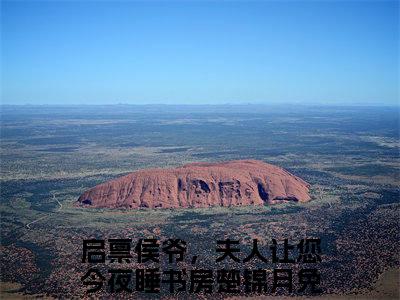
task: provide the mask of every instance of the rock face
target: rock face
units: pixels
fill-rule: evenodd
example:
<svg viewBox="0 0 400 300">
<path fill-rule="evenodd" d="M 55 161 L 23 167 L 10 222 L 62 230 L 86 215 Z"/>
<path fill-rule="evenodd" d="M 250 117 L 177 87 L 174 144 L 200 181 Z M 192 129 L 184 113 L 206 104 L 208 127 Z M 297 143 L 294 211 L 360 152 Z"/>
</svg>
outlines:
<svg viewBox="0 0 400 300">
<path fill-rule="evenodd" d="M 309 191 L 309 184 L 279 167 L 256 160 L 240 160 L 217 163 L 194 163 L 171 169 L 150 169 L 140 170 L 96 186 L 86 191 L 79 197 L 77 205 L 90 207 L 127 208 L 177 208 L 223 206 L 260 205 L 269 204 L 284 201 L 294 201 L 305 202 L 310 200 Z"/>
</svg>

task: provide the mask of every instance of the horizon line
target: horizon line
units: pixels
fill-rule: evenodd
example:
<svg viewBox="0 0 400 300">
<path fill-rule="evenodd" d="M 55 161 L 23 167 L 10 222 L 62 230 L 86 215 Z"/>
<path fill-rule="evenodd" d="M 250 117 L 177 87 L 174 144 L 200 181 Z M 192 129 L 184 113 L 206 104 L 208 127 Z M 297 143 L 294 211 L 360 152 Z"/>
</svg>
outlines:
<svg viewBox="0 0 400 300">
<path fill-rule="evenodd" d="M 273 103 L 245 103 L 247 102 L 239 103 L 217 103 L 219 104 L 207 103 L 202 104 L 200 103 L 186 103 L 188 104 L 178 103 L 175 104 L 171 103 L 142 103 L 138 104 L 130 103 L 115 103 L 93 104 L 80 104 L 76 103 L 68 104 L 58 104 L 60 103 L 52 104 L 45 103 L 43 104 L 33 104 L 29 103 L 21 104 L 17 104 L 1 103 L 0 101 L 0 106 L 4 106 L 27 107 L 29 106 L 34 107 L 41 107 L 45 106 L 52 107 L 67 107 L 90 106 L 153 106 L 189 106 L 193 107 L 200 106 L 210 106 L 214 107 L 223 106 L 281 106 L 285 105 L 308 106 L 314 106 L 337 107 L 400 107 L 400 102 L 396 103 L 350 103 L 301 103 L 295 102 Z"/>
</svg>

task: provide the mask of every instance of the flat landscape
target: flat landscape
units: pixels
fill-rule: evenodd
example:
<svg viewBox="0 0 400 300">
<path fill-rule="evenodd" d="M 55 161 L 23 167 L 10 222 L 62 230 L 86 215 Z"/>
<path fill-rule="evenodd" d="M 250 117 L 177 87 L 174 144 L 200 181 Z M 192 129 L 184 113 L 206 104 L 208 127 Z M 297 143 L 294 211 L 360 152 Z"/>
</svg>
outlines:
<svg viewBox="0 0 400 300">
<path fill-rule="evenodd" d="M 82 240 L 87 239 L 131 238 L 134 242 L 142 238 L 156 238 L 161 241 L 171 238 L 180 238 L 187 242 L 190 255 L 197 254 L 197 266 L 215 270 L 225 266 L 215 261 L 216 240 L 240 240 L 242 260 L 251 250 L 252 240 L 257 238 L 261 252 L 267 254 L 273 238 L 282 243 L 286 237 L 293 245 L 306 237 L 321 238 L 322 261 L 317 267 L 321 274 L 321 297 L 342 297 L 350 295 L 358 299 L 375 296 L 397 299 L 399 291 L 398 281 L 400 238 L 400 210 L 399 107 L 377 107 L 230 105 L 207 106 L 116 105 L 108 106 L 2 106 L 1 111 L 1 240 L 0 253 L 2 298 L 27 297 L 38 295 L 59 298 L 84 297 L 88 287 L 82 284 L 81 278 L 91 266 L 82 262 Z M 100 209 L 76 207 L 75 202 L 84 191 L 98 184 L 139 169 L 177 167 L 192 162 L 215 162 L 238 159 L 256 159 L 280 166 L 310 183 L 312 200 L 306 203 L 285 203 L 267 206 L 225 207 L 190 209 Z M 264 267 L 261 262 L 251 261 L 246 263 L 226 265 L 240 269 Z M 133 292 L 120 297 L 155 297 L 151 294 Z M 143 265 L 133 261 L 122 267 L 135 269 Z M 190 260 L 179 263 L 190 270 Z M 224 294 L 215 293 L 210 298 L 228 297 Z M 105 288 L 96 295 L 111 295 Z M 276 295 L 289 296 L 283 288 Z M 163 288 L 162 294 L 169 298 L 168 288 Z M 168 269 L 167 263 L 163 259 L 161 269 Z M 171 296 L 185 298 L 186 293 Z M 266 270 L 277 266 L 267 264 Z M 235 297 L 249 296 L 243 292 Z M 111 267 L 121 267 L 115 262 Z"/>
</svg>

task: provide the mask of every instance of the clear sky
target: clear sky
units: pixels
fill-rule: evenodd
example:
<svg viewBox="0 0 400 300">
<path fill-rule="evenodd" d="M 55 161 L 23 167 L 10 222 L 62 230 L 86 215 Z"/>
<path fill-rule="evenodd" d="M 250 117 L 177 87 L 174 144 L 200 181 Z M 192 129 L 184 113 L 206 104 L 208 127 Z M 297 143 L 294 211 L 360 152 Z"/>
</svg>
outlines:
<svg viewBox="0 0 400 300">
<path fill-rule="evenodd" d="M 148 104 L 163 103 L 172 104 L 277 103 L 381 104 L 389 105 L 398 104 L 399 99 L 399 1 L 252 1 L 231 2 L 203 1 L 148 2 L 130 1 L 53 1 L 1 1 L 2 75 L 2 87 L 1 96 L 3 104 L 110 104 L 115 103 Z"/>
</svg>

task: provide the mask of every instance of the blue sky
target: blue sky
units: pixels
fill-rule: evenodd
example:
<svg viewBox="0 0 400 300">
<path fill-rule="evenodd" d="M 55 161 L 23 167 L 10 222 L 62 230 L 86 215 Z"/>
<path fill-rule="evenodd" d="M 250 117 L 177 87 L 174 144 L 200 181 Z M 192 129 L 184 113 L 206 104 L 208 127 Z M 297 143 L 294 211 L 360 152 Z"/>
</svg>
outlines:
<svg viewBox="0 0 400 300">
<path fill-rule="evenodd" d="M 1 15 L 2 51 L 2 84 L 1 99 L 3 104 L 111 104 L 115 103 L 152 104 L 294 103 L 327 104 L 397 104 L 399 96 L 399 1 L 264 1 L 242 2 L 192 1 L 187 2 L 91 1 L 42 2 L 36 1 L 2 1 Z"/>
</svg>

